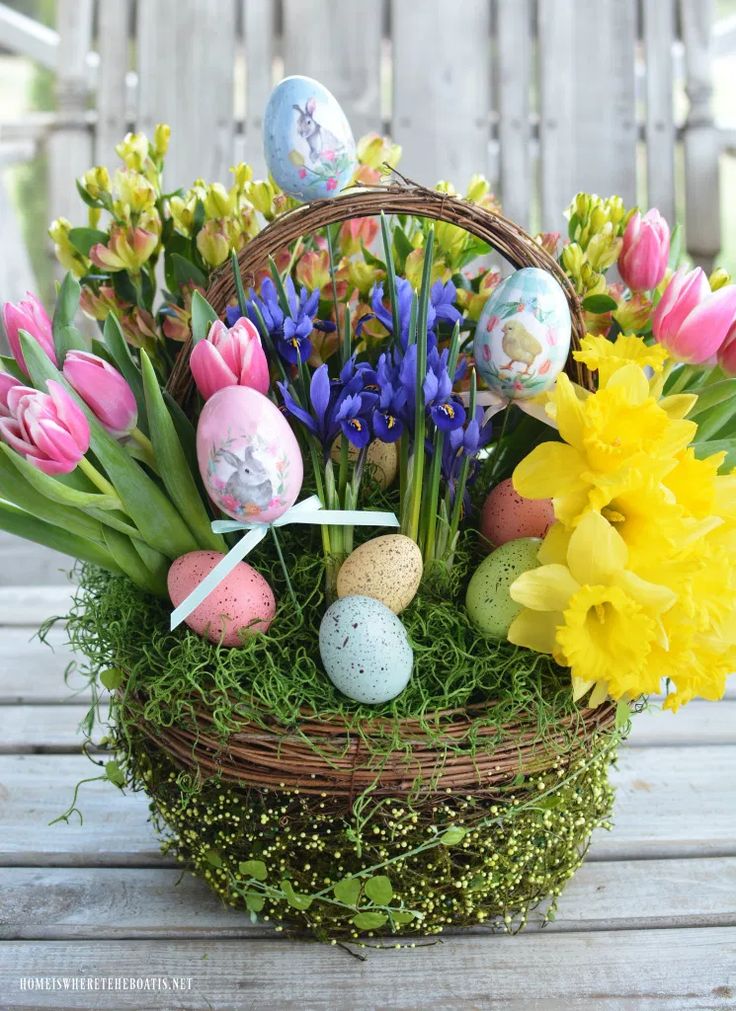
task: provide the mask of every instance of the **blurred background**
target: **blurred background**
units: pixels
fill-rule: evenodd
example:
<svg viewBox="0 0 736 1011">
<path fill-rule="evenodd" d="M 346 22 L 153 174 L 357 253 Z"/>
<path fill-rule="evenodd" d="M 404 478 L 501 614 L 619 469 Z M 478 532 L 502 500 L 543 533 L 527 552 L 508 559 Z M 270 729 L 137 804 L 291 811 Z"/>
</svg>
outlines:
<svg viewBox="0 0 736 1011">
<path fill-rule="evenodd" d="M 55 272 L 47 225 L 57 215 L 85 225 L 86 211 L 75 190 L 74 179 L 93 163 L 115 165 L 114 145 L 129 129 L 151 132 L 156 121 L 170 122 L 173 132 L 167 167 L 169 186 L 187 185 L 196 177 L 227 180 L 229 165 L 245 159 L 262 175 L 261 118 L 270 86 L 287 72 L 316 76 L 333 91 L 350 118 L 356 137 L 371 130 L 388 133 L 404 147 L 401 170 L 423 184 L 449 178 L 462 193 L 474 172 L 488 176 L 508 215 L 531 229 L 561 230 L 565 206 L 578 189 L 621 194 L 627 203 L 655 206 L 684 225 L 686 249 L 694 262 L 736 268 L 736 0 L 338 0 L 13 0 L 0 4 L 0 217 L 4 241 L 0 278 L 0 298 L 16 298 L 30 286 L 49 298 Z"/>
</svg>

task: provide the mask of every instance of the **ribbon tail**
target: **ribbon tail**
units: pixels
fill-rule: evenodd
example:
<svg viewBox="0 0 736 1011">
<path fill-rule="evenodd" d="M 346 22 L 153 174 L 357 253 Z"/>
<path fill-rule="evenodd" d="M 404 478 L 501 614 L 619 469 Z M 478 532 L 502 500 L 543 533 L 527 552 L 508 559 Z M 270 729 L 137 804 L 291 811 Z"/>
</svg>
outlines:
<svg viewBox="0 0 736 1011">
<path fill-rule="evenodd" d="M 205 578 L 179 605 L 171 614 L 170 627 L 172 631 L 187 618 L 232 571 L 235 567 L 266 535 L 268 527 L 260 527 L 250 531 L 223 557 Z"/>
</svg>

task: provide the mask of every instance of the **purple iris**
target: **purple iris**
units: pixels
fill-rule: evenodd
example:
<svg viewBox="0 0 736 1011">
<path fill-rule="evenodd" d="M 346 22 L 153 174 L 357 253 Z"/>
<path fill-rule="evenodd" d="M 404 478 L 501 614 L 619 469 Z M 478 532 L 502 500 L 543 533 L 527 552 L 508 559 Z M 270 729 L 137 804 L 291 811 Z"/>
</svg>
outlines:
<svg viewBox="0 0 736 1011">
<path fill-rule="evenodd" d="M 366 364 L 357 365 L 352 357 L 342 368 L 339 378 L 330 379 L 327 365 L 323 364 L 312 375 L 309 394 L 311 410 L 307 410 L 295 401 L 285 384 L 279 383 L 286 410 L 302 423 L 307 430 L 318 439 L 326 455 L 340 430 L 351 444 L 359 448 L 365 447 L 372 437 L 371 419 L 378 397 L 372 388 L 375 375 L 374 371 Z"/>
<path fill-rule="evenodd" d="M 454 304 L 457 289 L 452 282 L 443 283 L 439 279 L 431 286 L 427 317 L 428 348 L 436 346 L 436 329 L 438 321 L 445 322 L 452 326 L 463 317 Z M 410 282 L 404 278 L 397 278 L 395 287 L 400 333 L 400 342 L 403 349 L 407 348 L 412 302 L 414 292 Z M 360 334 L 365 323 L 371 319 L 377 319 L 389 333 L 393 334 L 393 316 L 390 305 L 384 305 L 384 283 L 374 285 L 371 296 L 371 304 L 373 311 L 361 317 L 355 331 Z"/>
<path fill-rule="evenodd" d="M 435 347 L 428 355 L 428 369 L 423 386 L 425 403 L 432 419 L 439 430 L 446 432 L 452 432 L 462 427 L 466 417 L 465 409 L 457 398 L 452 395 L 453 379 L 449 376 L 448 365 L 449 350 L 445 348 L 440 354 Z"/>
<path fill-rule="evenodd" d="M 492 426 L 490 421 L 483 425 L 484 408 L 477 407 L 473 418 L 466 425 L 447 432 L 443 445 L 441 471 L 447 486 L 454 498 L 454 490 L 459 477 L 463 461 L 468 457 L 471 461 L 468 476 L 468 484 L 472 483 L 473 478 L 477 475 L 478 467 L 477 453 L 491 441 Z M 467 508 L 470 502 L 465 502 Z"/>
<path fill-rule="evenodd" d="M 262 283 L 260 298 L 251 288 L 249 301 L 246 307 L 246 315 L 257 327 L 259 311 L 274 345 L 280 356 L 288 362 L 295 365 L 308 359 L 312 351 L 310 336 L 314 328 L 323 332 L 334 332 L 335 326 L 334 322 L 316 319 L 319 301 L 319 291 L 309 292 L 302 286 L 298 296 L 291 277 L 287 277 L 284 285 L 289 309 L 288 315 L 282 309 L 273 279 L 266 277 Z M 229 307 L 226 311 L 228 325 L 232 326 L 241 315 L 237 307 Z"/>
<path fill-rule="evenodd" d="M 373 417 L 373 426 L 376 437 L 385 442 L 395 442 L 402 436 L 407 418 L 408 391 L 400 376 L 400 369 L 396 362 L 398 351 L 391 353 L 384 353 L 380 356 L 376 370 L 376 383 L 379 393 Z"/>
</svg>

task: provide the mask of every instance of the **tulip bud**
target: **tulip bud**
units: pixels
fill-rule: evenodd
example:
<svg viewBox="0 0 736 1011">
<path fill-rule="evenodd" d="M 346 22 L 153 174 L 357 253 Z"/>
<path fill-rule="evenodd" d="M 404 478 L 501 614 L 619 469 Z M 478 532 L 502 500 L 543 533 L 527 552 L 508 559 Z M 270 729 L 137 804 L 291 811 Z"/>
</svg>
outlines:
<svg viewBox="0 0 736 1011">
<path fill-rule="evenodd" d="M 618 265 L 621 277 L 632 291 L 642 291 L 655 289 L 664 276 L 669 258 L 670 242 L 670 231 L 666 221 L 656 209 L 651 209 L 643 216 L 637 211 L 629 220 L 624 233 L 623 246 Z"/>
<path fill-rule="evenodd" d="M 105 360 L 89 352 L 73 350 L 66 355 L 63 367 L 64 377 L 87 405 L 107 431 L 116 438 L 127 436 L 137 425 L 137 404 L 130 386 L 119 372 Z"/>
<path fill-rule="evenodd" d="M 49 475 L 65 474 L 74 470 L 88 449 L 90 436 L 89 425 L 81 408 L 59 383 L 52 380 L 47 382 L 48 394 L 20 385 L 13 386 L 5 394 L 7 416 L 0 417 L 0 438 L 15 451 L 22 455 L 36 468 Z"/>
<path fill-rule="evenodd" d="M 250 387 L 264 394 L 268 392 L 270 381 L 268 364 L 258 332 L 250 321 L 241 317 L 229 330 L 220 319 L 213 323 L 206 339 L 196 343 L 190 357 L 190 368 L 200 394 L 206 400 L 223 387 L 236 385 Z"/>
<path fill-rule="evenodd" d="M 36 341 L 51 361 L 56 365 L 57 359 L 54 343 L 51 321 L 42 304 L 34 294 L 27 292 L 27 299 L 15 304 L 7 301 L 3 306 L 2 313 L 4 326 L 11 352 L 17 364 L 25 375 L 29 374 L 22 352 L 19 331 L 24 330 Z"/>
<path fill-rule="evenodd" d="M 736 318 L 736 286 L 729 285 L 711 293 L 707 278 L 700 267 L 687 273 L 683 267 L 674 274 L 664 292 L 654 312 L 652 326 L 655 339 L 667 349 L 673 358 L 691 364 L 702 364 L 708 362 L 719 350 L 724 343 Z"/>
<path fill-rule="evenodd" d="M 214 268 L 224 263 L 230 253 L 230 244 L 226 228 L 226 223 L 222 220 L 213 219 L 206 222 L 197 235 L 196 244 L 199 252 L 207 265 Z"/>
<path fill-rule="evenodd" d="M 0 371 L 0 417 L 10 417 L 10 411 L 8 406 L 7 395 L 9 390 L 17 386 L 22 385 L 15 377 L 4 372 Z"/>
</svg>

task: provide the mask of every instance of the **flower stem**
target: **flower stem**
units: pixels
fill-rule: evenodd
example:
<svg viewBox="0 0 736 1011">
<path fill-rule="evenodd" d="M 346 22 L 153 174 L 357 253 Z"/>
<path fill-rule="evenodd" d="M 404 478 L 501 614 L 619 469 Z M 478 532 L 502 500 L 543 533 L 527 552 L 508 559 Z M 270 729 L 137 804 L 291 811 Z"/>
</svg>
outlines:
<svg viewBox="0 0 736 1011">
<path fill-rule="evenodd" d="M 297 613 L 302 617 L 302 611 L 297 597 L 292 584 L 282 551 L 280 543 L 274 526 L 270 526 L 270 530 L 273 538 L 277 553 L 284 575 L 288 590 Z"/>
<path fill-rule="evenodd" d="M 156 473 L 158 473 L 157 462 L 153 446 L 150 440 L 139 428 L 135 428 L 130 433 L 130 437 L 138 448 L 140 458 Z"/>
<path fill-rule="evenodd" d="M 115 500 L 119 504 L 115 507 L 122 510 L 122 503 L 114 487 L 90 462 L 86 457 L 82 457 L 78 465 L 80 469 L 99 490 L 105 495 Z"/>
<path fill-rule="evenodd" d="M 341 337 L 338 304 L 338 294 L 335 261 L 331 226 L 328 224 L 325 229 L 326 233 L 328 250 L 329 264 L 329 269 L 331 281 L 335 316 L 335 321 L 338 343 L 341 347 L 342 361 L 343 365 L 347 359 L 345 356 L 349 357 L 350 342 L 347 342 L 347 347 L 344 346 Z"/>
</svg>

